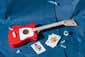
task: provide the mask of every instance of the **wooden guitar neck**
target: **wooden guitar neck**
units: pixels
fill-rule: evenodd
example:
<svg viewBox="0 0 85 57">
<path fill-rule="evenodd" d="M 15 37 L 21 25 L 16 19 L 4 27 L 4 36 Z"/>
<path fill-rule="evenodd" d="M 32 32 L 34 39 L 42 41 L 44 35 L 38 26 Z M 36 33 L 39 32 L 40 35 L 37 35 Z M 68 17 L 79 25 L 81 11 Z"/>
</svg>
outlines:
<svg viewBox="0 0 85 57">
<path fill-rule="evenodd" d="M 63 25 L 66 26 L 77 26 L 77 24 L 74 20 L 70 19 L 72 20 L 65 20 L 54 23 L 42 26 L 34 28 L 33 30 L 41 31 L 42 30 L 48 29 L 59 26 Z"/>
</svg>

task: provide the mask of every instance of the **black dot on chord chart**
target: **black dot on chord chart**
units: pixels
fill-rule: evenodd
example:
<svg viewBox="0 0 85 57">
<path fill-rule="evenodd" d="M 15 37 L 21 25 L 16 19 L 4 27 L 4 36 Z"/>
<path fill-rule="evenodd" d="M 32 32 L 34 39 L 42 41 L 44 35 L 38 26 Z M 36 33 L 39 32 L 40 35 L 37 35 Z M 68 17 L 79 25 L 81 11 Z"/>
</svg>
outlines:
<svg viewBox="0 0 85 57">
<path fill-rule="evenodd" d="M 24 34 L 28 34 L 29 32 L 30 31 L 26 29 L 24 30 L 23 31 Z"/>
</svg>

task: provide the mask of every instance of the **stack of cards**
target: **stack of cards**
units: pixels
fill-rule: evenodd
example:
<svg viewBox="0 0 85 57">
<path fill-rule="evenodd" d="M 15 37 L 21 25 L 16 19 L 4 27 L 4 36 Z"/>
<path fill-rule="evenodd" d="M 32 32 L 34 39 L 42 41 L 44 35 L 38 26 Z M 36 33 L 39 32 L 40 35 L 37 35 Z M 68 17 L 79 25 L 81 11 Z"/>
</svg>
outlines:
<svg viewBox="0 0 85 57">
<path fill-rule="evenodd" d="M 48 39 L 45 43 L 46 45 L 52 48 L 56 47 L 58 43 L 61 38 L 61 36 L 54 34 L 52 34 L 48 36 Z"/>
<path fill-rule="evenodd" d="M 46 51 L 46 50 L 40 42 L 39 41 L 35 43 L 31 45 L 31 46 L 36 53 L 39 54 L 40 54 Z"/>
</svg>

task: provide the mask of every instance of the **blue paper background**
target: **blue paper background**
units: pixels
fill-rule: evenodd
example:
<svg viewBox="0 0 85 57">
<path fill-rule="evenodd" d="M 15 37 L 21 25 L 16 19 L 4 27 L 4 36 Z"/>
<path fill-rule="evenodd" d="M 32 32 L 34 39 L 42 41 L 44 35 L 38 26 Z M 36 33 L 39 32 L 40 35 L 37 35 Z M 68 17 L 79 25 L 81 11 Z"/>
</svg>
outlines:
<svg viewBox="0 0 85 57">
<path fill-rule="evenodd" d="M 85 57 L 85 0 L 0 0 L 0 57 Z M 43 37 L 40 36 L 39 38 L 43 39 L 41 40 L 39 40 L 43 45 L 46 49 L 46 52 L 43 53 L 39 55 L 36 54 L 30 46 L 33 43 L 29 43 L 21 47 L 17 48 L 14 48 L 16 49 L 10 47 L 8 41 L 8 28 L 14 25 L 24 25 L 28 24 L 32 22 L 35 22 L 37 26 L 38 25 L 40 24 L 43 25 L 51 23 L 57 22 L 61 20 L 67 19 L 71 19 L 73 18 L 78 24 L 78 26 L 76 27 L 58 27 L 48 30 L 42 32 L 42 34 L 45 36 Z M 55 33 L 61 35 L 62 37 L 61 42 L 62 40 L 66 40 L 67 41 L 63 44 L 68 48 L 66 48 L 65 49 L 59 46 L 61 45 L 60 42 L 56 48 L 51 48 L 45 45 L 45 41 L 46 41 L 49 34 L 52 34 L 50 33 Z M 63 32 L 66 30 L 70 32 L 73 32 L 68 36 L 67 37 L 63 35 Z M 18 54 L 16 54 L 16 51 L 19 49 L 21 52 Z M 57 3 L 57 5 L 53 3 L 52 3 L 48 1 L 52 1 L 56 3 Z"/>
</svg>

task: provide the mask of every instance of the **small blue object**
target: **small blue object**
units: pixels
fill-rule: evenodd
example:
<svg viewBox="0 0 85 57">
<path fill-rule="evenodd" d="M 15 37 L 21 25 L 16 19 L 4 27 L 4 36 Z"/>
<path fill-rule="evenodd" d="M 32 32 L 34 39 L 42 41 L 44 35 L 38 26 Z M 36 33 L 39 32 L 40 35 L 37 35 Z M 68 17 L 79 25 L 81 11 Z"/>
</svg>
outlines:
<svg viewBox="0 0 85 57">
<path fill-rule="evenodd" d="M 68 31 L 64 31 L 64 35 L 67 36 L 69 35 L 69 32 Z"/>
<path fill-rule="evenodd" d="M 63 48 L 66 48 L 66 46 L 64 45 L 59 45 Z"/>
<path fill-rule="evenodd" d="M 14 30 L 10 27 L 7 29 L 12 30 Z"/>
<path fill-rule="evenodd" d="M 16 54 L 18 54 L 22 51 L 18 50 L 17 49 Z"/>
<path fill-rule="evenodd" d="M 61 44 L 65 43 L 65 40 L 63 40 L 60 42 Z"/>
<path fill-rule="evenodd" d="M 57 2 L 53 1 L 48 1 L 48 2 L 57 6 L 59 4 Z"/>
</svg>

